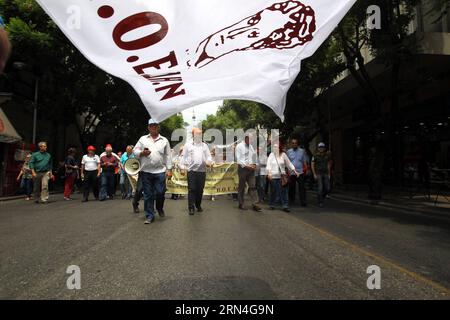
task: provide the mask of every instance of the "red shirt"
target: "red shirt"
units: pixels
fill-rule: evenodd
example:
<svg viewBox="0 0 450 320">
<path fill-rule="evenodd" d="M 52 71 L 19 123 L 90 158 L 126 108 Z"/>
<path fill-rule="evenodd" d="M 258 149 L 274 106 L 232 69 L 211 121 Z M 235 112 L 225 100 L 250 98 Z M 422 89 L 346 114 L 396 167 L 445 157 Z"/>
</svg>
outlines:
<svg viewBox="0 0 450 320">
<path fill-rule="evenodd" d="M 108 172 L 114 172 L 115 169 L 118 165 L 118 159 L 114 156 L 111 154 L 110 156 L 106 155 L 101 157 L 100 159 L 100 163 L 103 171 Z M 107 164 L 112 164 L 108 166 Z"/>
</svg>

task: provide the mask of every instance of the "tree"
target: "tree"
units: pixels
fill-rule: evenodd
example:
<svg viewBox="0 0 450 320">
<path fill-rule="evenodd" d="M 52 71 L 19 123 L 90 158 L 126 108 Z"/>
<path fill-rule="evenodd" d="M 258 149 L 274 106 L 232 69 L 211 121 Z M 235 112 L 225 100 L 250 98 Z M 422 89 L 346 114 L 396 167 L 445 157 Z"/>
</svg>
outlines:
<svg viewBox="0 0 450 320">
<path fill-rule="evenodd" d="M 29 0 L 0 0 L 0 12 L 7 22 L 7 26 L 13 46 L 13 51 L 8 70 L 10 81 L 18 81 L 18 75 L 11 65 L 15 61 L 24 62 L 36 77 L 40 79 L 39 98 L 39 108 L 46 111 L 39 113 L 39 117 L 53 123 L 55 129 L 59 125 L 68 126 L 72 124 L 76 125 L 79 137 L 83 148 L 90 144 L 95 144 L 98 128 L 103 127 L 109 128 L 116 145 L 124 146 L 129 143 L 135 141 L 142 133 L 142 128 L 146 129 L 146 122 L 149 116 L 142 117 L 143 113 L 147 113 L 140 99 L 133 89 L 124 81 L 110 75 L 93 65 L 76 49 L 35 1 Z M 162 125 L 163 130 L 170 130 L 176 126 L 183 127 L 182 117 L 174 116 Z"/>
</svg>

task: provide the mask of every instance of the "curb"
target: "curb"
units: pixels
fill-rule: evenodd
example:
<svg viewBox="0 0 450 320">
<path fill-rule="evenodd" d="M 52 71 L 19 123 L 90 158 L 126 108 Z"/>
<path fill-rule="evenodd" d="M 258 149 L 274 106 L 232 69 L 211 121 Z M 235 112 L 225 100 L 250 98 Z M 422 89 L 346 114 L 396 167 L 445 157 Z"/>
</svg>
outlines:
<svg viewBox="0 0 450 320">
<path fill-rule="evenodd" d="M 414 213 L 442 219 L 450 219 L 450 214 L 443 213 L 439 211 L 431 209 L 424 209 L 411 207 L 403 205 L 398 205 L 382 201 L 378 201 L 377 203 L 373 203 L 369 200 L 354 198 L 354 197 L 337 194 L 331 194 L 330 199 L 338 201 L 358 203 L 366 206 L 382 208 L 386 208 L 396 210 L 400 210 L 405 211 L 408 213 Z"/>
<path fill-rule="evenodd" d="M 15 196 L 5 197 L 0 197 L 0 202 L 6 202 L 16 200 L 25 199 L 25 195 L 19 195 Z M 51 192 L 48 194 L 52 195 L 61 194 L 64 192 Z"/>
</svg>

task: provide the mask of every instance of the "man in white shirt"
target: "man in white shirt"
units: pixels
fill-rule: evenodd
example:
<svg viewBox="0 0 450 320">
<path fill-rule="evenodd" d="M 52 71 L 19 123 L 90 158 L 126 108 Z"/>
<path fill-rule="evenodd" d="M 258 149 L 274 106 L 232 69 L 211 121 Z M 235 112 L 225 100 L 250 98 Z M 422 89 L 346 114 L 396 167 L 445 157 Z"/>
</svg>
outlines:
<svg viewBox="0 0 450 320">
<path fill-rule="evenodd" d="M 156 201 L 156 209 L 160 217 L 164 217 L 164 200 L 166 189 L 166 177 L 170 179 L 172 176 L 172 169 L 171 150 L 169 141 L 164 137 L 159 134 L 160 130 L 159 123 L 150 118 L 148 125 L 149 135 L 142 136 L 136 144 L 133 150 L 134 155 L 140 160 L 141 168 L 139 179 L 141 179 L 144 196 L 144 209 L 146 217 L 145 225 L 154 222 L 155 216 L 154 207 Z"/>
<path fill-rule="evenodd" d="M 194 215 L 196 207 L 197 212 L 203 212 L 201 205 L 206 178 L 206 167 L 212 165 L 213 163 L 210 151 L 208 145 L 202 141 L 202 130 L 198 128 L 194 128 L 192 131 L 193 136 L 193 140 L 185 145 L 180 163 L 183 176 L 188 170 L 188 205 L 189 215 Z"/>
<path fill-rule="evenodd" d="M 256 189 L 255 179 L 256 159 L 256 153 L 253 147 L 250 143 L 250 136 L 246 135 L 243 142 L 239 143 L 236 147 L 236 161 L 238 165 L 238 173 L 239 179 L 238 194 L 239 210 L 247 210 L 244 206 L 244 202 L 245 188 L 248 184 L 248 193 L 252 201 L 252 209 L 260 213 L 261 209 L 257 204 Z"/>
</svg>

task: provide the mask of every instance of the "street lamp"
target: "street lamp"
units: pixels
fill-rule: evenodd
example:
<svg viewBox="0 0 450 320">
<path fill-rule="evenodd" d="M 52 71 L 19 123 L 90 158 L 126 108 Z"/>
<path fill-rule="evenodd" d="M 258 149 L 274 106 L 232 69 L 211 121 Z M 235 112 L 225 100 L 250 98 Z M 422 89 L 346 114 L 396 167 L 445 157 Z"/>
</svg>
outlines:
<svg viewBox="0 0 450 320">
<path fill-rule="evenodd" d="M 36 138 L 37 122 L 37 117 L 38 99 L 39 83 L 39 79 L 38 77 L 34 75 L 35 79 L 34 98 L 33 122 L 32 142 L 35 146 L 36 142 Z M 26 70 L 29 66 L 25 63 L 21 62 L 14 62 L 13 65 L 14 68 L 20 71 L 22 70 Z"/>
</svg>

